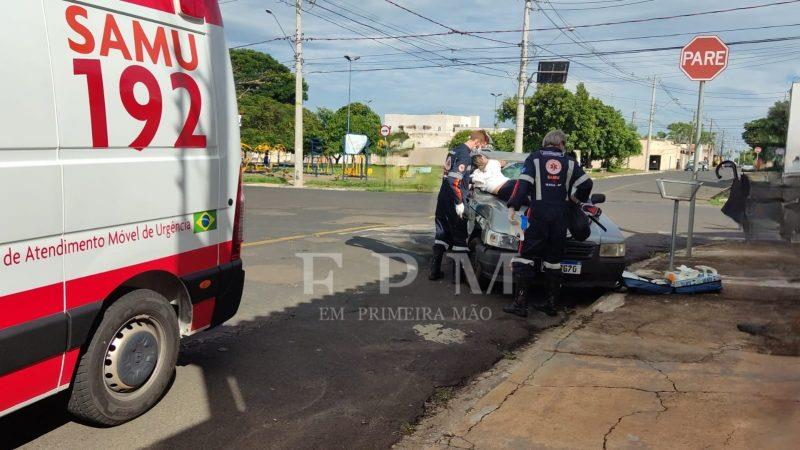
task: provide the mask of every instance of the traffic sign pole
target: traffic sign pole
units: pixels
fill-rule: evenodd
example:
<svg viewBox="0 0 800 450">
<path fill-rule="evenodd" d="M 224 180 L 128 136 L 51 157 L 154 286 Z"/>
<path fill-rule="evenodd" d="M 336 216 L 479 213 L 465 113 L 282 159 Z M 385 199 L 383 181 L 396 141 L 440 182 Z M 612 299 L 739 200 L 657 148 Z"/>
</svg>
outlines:
<svg viewBox="0 0 800 450">
<path fill-rule="evenodd" d="M 695 152 L 693 162 L 693 179 L 695 183 L 698 178 L 700 153 L 702 152 L 702 122 L 705 82 L 713 79 L 727 68 L 729 56 L 729 48 L 719 37 L 711 35 L 705 36 L 696 36 L 682 49 L 679 64 L 682 71 L 691 79 L 699 82 L 698 105 L 696 115 Z M 692 257 L 694 219 L 696 204 L 696 199 L 692 197 L 690 204 L 686 257 Z"/>
<path fill-rule="evenodd" d="M 705 81 L 699 81 L 699 90 L 696 123 L 696 135 L 695 150 L 693 162 L 693 180 L 697 181 L 699 172 L 699 156 L 702 150 L 702 116 L 704 99 Z M 696 204 L 696 196 L 690 200 L 689 221 L 687 235 L 687 240 L 686 257 L 692 257 L 694 219 Z"/>
</svg>

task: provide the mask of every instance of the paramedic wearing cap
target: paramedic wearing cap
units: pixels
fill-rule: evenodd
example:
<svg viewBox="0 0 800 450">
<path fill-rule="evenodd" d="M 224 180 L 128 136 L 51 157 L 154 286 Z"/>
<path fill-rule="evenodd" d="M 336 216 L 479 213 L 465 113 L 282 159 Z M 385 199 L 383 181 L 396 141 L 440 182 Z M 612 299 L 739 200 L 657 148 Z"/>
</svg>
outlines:
<svg viewBox="0 0 800 450">
<path fill-rule="evenodd" d="M 434 280 L 440 279 L 443 275 L 441 268 L 442 260 L 445 252 L 449 250 L 454 253 L 468 253 L 467 241 L 468 235 L 464 201 L 468 193 L 468 189 L 471 159 L 471 152 L 487 145 L 489 141 L 488 134 L 483 130 L 476 130 L 471 133 L 467 142 L 450 150 L 445 161 L 442 184 L 438 196 L 435 217 L 435 239 L 429 275 L 429 279 Z"/>
<path fill-rule="evenodd" d="M 569 202 L 587 202 L 593 183 L 574 158 L 564 155 L 566 136 L 560 129 L 548 132 L 543 141 L 543 148 L 527 157 L 511 198 L 508 202 L 510 216 L 529 200 L 531 205 L 526 212 L 529 225 L 520 244 L 520 255 L 512 260 L 512 266 L 516 296 L 514 303 L 505 307 L 505 312 L 525 317 L 527 313 L 527 297 L 530 293 L 530 286 L 537 273 L 534 266 L 535 259 L 541 259 L 546 278 L 547 295 L 544 304 L 538 303 L 537 308 L 549 315 L 556 315 L 555 307 L 561 288 L 561 261 L 567 233 L 567 214 Z"/>
</svg>

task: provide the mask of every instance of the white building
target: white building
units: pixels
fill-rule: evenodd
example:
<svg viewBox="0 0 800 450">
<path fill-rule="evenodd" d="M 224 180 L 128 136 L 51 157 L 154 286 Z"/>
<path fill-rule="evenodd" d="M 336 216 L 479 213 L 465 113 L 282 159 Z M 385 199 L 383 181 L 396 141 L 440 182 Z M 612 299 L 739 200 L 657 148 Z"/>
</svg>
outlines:
<svg viewBox="0 0 800 450">
<path fill-rule="evenodd" d="M 391 126 L 393 132 L 402 131 L 406 132 L 417 148 L 445 147 L 457 132 L 466 129 L 475 129 L 480 127 L 480 116 L 460 116 L 446 115 L 441 113 L 430 115 L 388 114 L 384 115 L 384 124 Z"/>
</svg>

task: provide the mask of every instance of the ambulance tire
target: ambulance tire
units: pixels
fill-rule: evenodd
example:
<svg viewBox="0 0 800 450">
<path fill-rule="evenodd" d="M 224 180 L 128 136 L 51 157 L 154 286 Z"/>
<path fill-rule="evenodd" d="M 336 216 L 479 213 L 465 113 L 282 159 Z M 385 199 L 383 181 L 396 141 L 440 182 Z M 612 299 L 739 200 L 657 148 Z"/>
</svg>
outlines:
<svg viewBox="0 0 800 450">
<path fill-rule="evenodd" d="M 84 353 L 80 356 L 67 409 L 79 420 L 101 426 L 114 426 L 133 419 L 146 412 L 159 401 L 166 391 L 173 377 L 179 349 L 179 327 L 176 314 L 166 298 L 156 292 L 144 288 L 123 295 L 104 311 L 101 321 Z M 109 385 L 109 378 L 113 378 L 108 371 L 112 362 L 109 358 L 110 352 L 117 350 L 113 344 L 124 335 L 124 331 L 133 329 L 144 334 L 144 340 L 149 340 L 149 345 L 156 341 L 157 353 L 157 361 L 144 382 L 137 388 L 122 392 L 115 392 Z M 140 337 L 137 342 L 125 343 L 125 347 L 143 342 Z M 134 379 L 142 370 L 138 372 L 129 372 Z"/>
</svg>

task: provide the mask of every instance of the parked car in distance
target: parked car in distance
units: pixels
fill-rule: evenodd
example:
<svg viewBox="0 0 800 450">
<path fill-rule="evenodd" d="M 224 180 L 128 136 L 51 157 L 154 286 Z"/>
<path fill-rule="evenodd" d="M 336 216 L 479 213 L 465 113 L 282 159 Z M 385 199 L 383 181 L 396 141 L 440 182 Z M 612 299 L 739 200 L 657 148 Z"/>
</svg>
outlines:
<svg viewBox="0 0 800 450">
<path fill-rule="evenodd" d="M 709 169 L 709 163 L 706 161 L 700 161 L 699 164 L 699 171 L 708 171 Z M 693 161 L 689 161 L 686 165 L 684 170 L 687 171 L 693 171 L 694 169 L 694 163 Z"/>
<path fill-rule="evenodd" d="M 586 241 L 580 242 L 569 238 L 566 246 L 562 268 L 565 286 L 596 288 L 612 288 L 616 286 L 625 267 L 625 240 L 618 226 L 604 213 L 599 219 L 605 230 L 593 223 L 590 236 Z M 493 195 L 479 190 L 473 190 L 467 210 L 468 217 L 469 245 L 471 251 L 472 265 L 479 280 L 490 280 L 496 272 L 498 264 L 503 258 L 517 253 L 519 241 L 515 234 L 514 226 L 509 222 L 506 203 Z M 502 171 L 510 179 L 518 179 L 526 154 L 519 154 L 503 152 L 484 152 L 488 158 L 500 160 L 504 166 Z M 595 193 L 592 199 L 597 203 L 605 202 L 605 196 Z"/>
<path fill-rule="evenodd" d="M 751 172 L 755 171 L 755 167 L 753 165 L 747 164 L 745 165 L 741 165 L 740 167 L 741 171 L 746 172 Z"/>
</svg>

